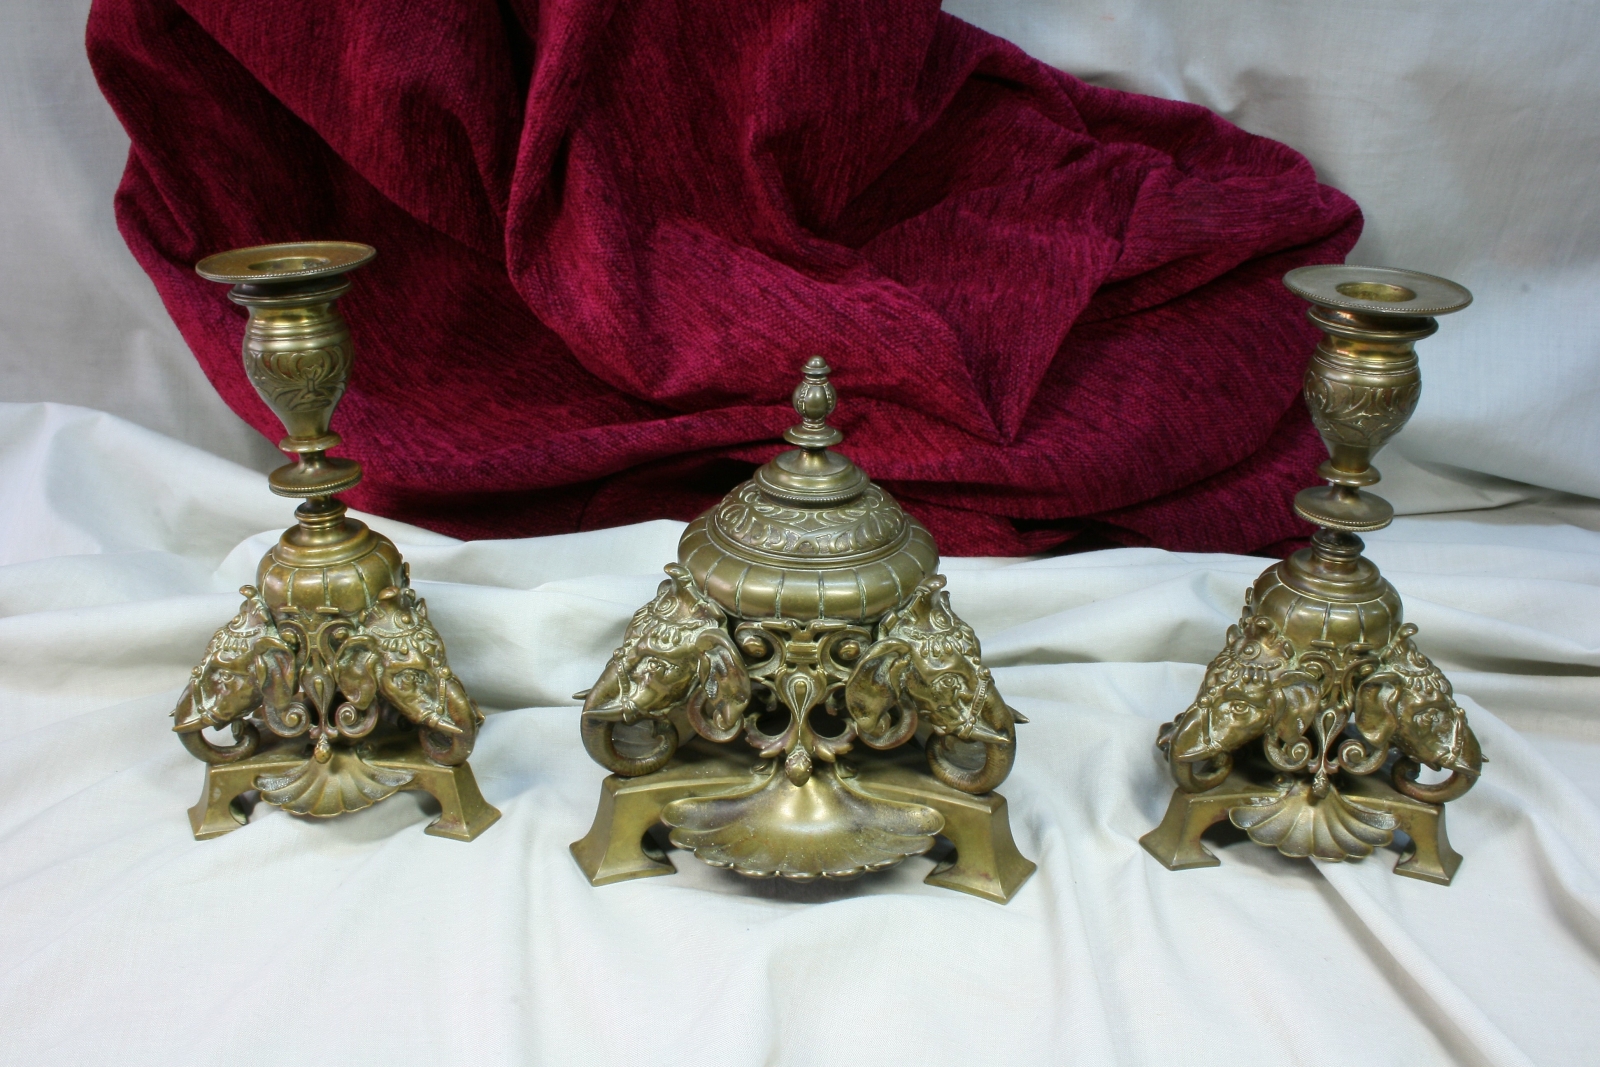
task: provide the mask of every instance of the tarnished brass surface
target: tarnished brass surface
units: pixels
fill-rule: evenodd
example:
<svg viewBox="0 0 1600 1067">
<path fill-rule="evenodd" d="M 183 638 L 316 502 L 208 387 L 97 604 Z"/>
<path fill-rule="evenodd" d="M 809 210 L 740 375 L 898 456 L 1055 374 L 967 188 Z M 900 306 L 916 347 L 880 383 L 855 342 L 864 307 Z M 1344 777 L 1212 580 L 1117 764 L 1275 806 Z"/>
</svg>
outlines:
<svg viewBox="0 0 1600 1067">
<path fill-rule="evenodd" d="M 1306 782 L 1266 778 L 1261 785 L 1244 774 L 1233 773 L 1222 784 L 1198 794 L 1175 789 L 1166 815 L 1158 827 L 1140 838 L 1142 846 L 1170 870 L 1217 866 L 1221 862 L 1202 844 L 1201 835 L 1213 825 L 1230 819 L 1259 843 L 1273 845 L 1289 856 L 1340 860 L 1364 857 L 1376 848 L 1390 844 L 1397 832 L 1409 836 L 1411 843 L 1395 863 L 1395 873 L 1448 886 L 1461 862 L 1446 835 L 1444 805 L 1420 802 L 1395 791 L 1388 783 L 1377 777 L 1341 776 L 1330 795 L 1333 805 L 1308 803 Z"/>
<path fill-rule="evenodd" d="M 246 791 L 296 814 L 327 817 L 370 806 L 404 789 L 423 789 L 437 796 L 445 811 L 428 832 L 470 841 L 500 815 L 481 798 L 467 761 L 483 716 L 447 663 L 444 645 L 409 582 L 409 570 L 393 543 L 352 518 L 331 494 L 359 482 L 360 464 L 323 454 L 341 442 L 328 423 L 349 379 L 351 336 L 333 302 L 350 288 L 343 275 L 373 258 L 371 247 L 345 242 L 306 242 L 236 250 L 205 259 L 195 268 L 205 278 L 234 284 L 229 297 L 250 310 L 242 354 L 251 381 L 290 433 L 279 445 L 297 459 L 269 476 L 275 493 L 307 498 L 295 511 L 298 521 L 263 558 L 236 617 L 216 633 L 174 710 L 174 729 L 189 752 L 208 764 L 206 794 L 190 815 L 197 839 L 216 836 L 240 825 L 226 814 L 233 798 Z M 206 733 L 226 728 L 231 740 L 221 745 Z M 263 734 L 273 739 L 270 753 L 259 753 Z"/>
<path fill-rule="evenodd" d="M 1396 872 L 1448 884 L 1461 860 L 1444 837 L 1443 804 L 1469 790 L 1486 760 L 1447 679 L 1412 642 L 1417 627 L 1404 623 L 1401 598 L 1362 552 L 1359 532 L 1387 527 L 1394 511 L 1386 501 L 1364 490 L 1380 479 L 1370 459 L 1409 419 L 1421 393 L 1414 343 L 1438 329 L 1432 316 L 1465 308 L 1472 297 L 1456 284 L 1412 271 L 1321 265 L 1291 271 L 1284 284 L 1313 304 L 1308 317 L 1325 333 L 1306 373 L 1305 398 L 1331 456 L 1318 471 L 1330 484 L 1298 494 L 1295 511 L 1321 526 L 1307 548 L 1265 571 L 1249 592 L 1240 622 L 1229 630 L 1226 648 L 1211 662 L 1194 703 L 1159 732 L 1157 741 L 1179 786 L 1163 824 L 1141 840 L 1148 850 L 1172 870 L 1216 863 L 1198 842 L 1203 829 L 1224 818 L 1287 856 L 1358 860 L 1404 831 L 1414 846 Z M 1418 781 L 1423 766 L 1449 775 L 1434 785 Z M 1388 786 L 1369 777 L 1387 770 Z"/>
<path fill-rule="evenodd" d="M 793 397 L 802 421 L 784 436 L 798 448 L 780 455 L 688 527 L 655 599 L 637 612 L 596 686 L 585 693 L 580 732 L 591 756 L 615 775 L 604 788 L 596 826 L 573 852 L 594 884 L 665 871 L 640 850 L 639 838 L 657 820 L 672 827 L 670 840 L 710 863 L 756 877 L 846 877 L 885 868 L 927 850 L 958 821 L 972 853 L 935 882 L 1004 901 L 1033 869 L 1012 846 L 1003 800 L 990 792 L 1006 778 L 1014 759 L 1016 714 L 997 693 L 973 631 L 952 611 L 930 534 L 847 459 L 831 450 L 843 436 L 826 421 L 837 401 L 825 361 L 812 358 Z M 921 770 L 909 780 L 900 761 L 895 796 L 872 787 L 857 746 L 873 750 L 922 749 Z M 680 740 L 695 734 L 706 743 L 739 747 L 751 765 L 737 771 L 680 754 Z M 950 792 L 974 799 L 975 807 L 951 806 Z"/>
<path fill-rule="evenodd" d="M 793 399 L 803 421 L 784 436 L 800 448 L 780 454 L 709 512 L 693 521 L 680 539 L 679 560 L 704 594 L 735 618 L 833 619 L 859 623 L 876 619 L 897 606 L 938 569 L 938 554 L 930 533 L 848 460 L 830 450 L 843 436 L 825 421 L 837 402 L 826 362 L 814 357 L 807 365 Z"/>
<path fill-rule="evenodd" d="M 696 737 L 684 745 L 668 770 L 637 777 L 609 776 L 602 782 L 600 803 L 589 834 L 571 846 L 574 857 L 593 885 L 600 886 L 635 878 L 674 873 L 674 868 L 644 835 L 663 820 L 663 811 L 682 798 L 742 797 L 774 779 L 772 764 L 748 748 L 712 744 Z M 891 752 L 863 752 L 853 761 L 852 788 L 861 796 L 925 810 L 941 821 L 938 832 L 950 842 L 953 850 L 924 879 L 927 884 L 953 889 L 1005 904 L 1037 868 L 1018 851 L 1011 835 L 1005 799 L 994 793 L 975 795 L 948 787 L 929 777 L 918 745 L 913 742 Z M 815 825 L 785 821 L 785 828 L 798 832 L 816 829 Z M 829 876 L 827 871 L 804 874 L 799 880 Z"/>
<path fill-rule="evenodd" d="M 729 868 L 754 877 L 782 877 L 802 881 L 824 878 L 845 878 L 894 866 L 907 856 L 927 853 L 945 822 L 939 813 L 926 805 L 879 799 L 859 787 L 853 767 L 827 762 L 798 784 L 772 761 L 750 776 L 746 788 L 730 796 L 682 798 L 664 807 L 661 821 L 673 828 L 669 840 L 713 866 Z"/>
<path fill-rule="evenodd" d="M 416 789 L 431 794 L 440 805 L 440 814 L 425 829 L 426 834 L 470 842 L 500 818 L 500 812 L 483 799 L 469 765 L 441 766 L 423 753 L 414 739 L 394 738 L 389 744 L 369 749 L 361 754 L 363 777 L 378 775 L 398 783 L 383 794 Z M 306 760 L 301 746 L 291 744 L 233 763 L 208 765 L 201 798 L 188 812 L 195 839 L 209 839 L 236 830 L 249 816 L 240 800 L 251 791 L 260 791 L 263 799 L 272 804 L 261 784 L 305 776 L 308 767 L 321 766 Z M 356 759 L 356 754 L 344 751 L 339 758 Z"/>
</svg>

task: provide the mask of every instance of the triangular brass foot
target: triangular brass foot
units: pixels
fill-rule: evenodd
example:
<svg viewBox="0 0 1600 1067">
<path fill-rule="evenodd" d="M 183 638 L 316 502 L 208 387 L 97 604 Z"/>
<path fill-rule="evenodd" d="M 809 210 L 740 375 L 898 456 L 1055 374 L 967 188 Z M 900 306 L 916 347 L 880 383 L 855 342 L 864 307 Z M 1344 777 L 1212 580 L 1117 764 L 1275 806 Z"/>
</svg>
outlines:
<svg viewBox="0 0 1600 1067">
<path fill-rule="evenodd" d="M 430 793 L 440 805 L 440 815 L 425 829 L 427 834 L 465 841 L 474 840 L 499 819 L 501 813 L 483 798 L 469 764 L 447 767 L 429 760 L 415 741 L 366 760 L 371 766 L 412 775 L 399 791 L 420 790 Z M 247 820 L 238 798 L 247 792 L 260 789 L 260 778 L 272 779 L 292 774 L 313 758 L 298 745 L 277 748 L 234 763 L 207 765 L 201 799 L 188 810 L 195 839 L 212 839 L 240 828 Z"/>
</svg>

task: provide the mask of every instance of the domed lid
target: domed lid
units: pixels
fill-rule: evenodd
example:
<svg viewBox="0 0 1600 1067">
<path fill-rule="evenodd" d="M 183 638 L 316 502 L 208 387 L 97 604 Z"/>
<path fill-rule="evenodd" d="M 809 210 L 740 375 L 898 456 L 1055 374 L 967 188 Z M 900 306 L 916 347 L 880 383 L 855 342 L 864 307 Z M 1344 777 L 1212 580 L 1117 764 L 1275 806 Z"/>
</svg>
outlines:
<svg viewBox="0 0 1600 1067">
<path fill-rule="evenodd" d="M 710 598 L 737 618 L 835 619 L 858 622 L 873 619 L 903 602 L 917 585 L 937 569 L 939 555 L 929 532 L 854 464 L 828 447 L 842 442 L 842 433 L 825 422 L 837 404 L 837 393 L 828 379 L 831 369 L 821 357 L 811 357 L 792 399 L 802 422 L 785 432 L 785 440 L 800 447 L 780 454 L 685 530 L 679 544 L 679 559 Z"/>
</svg>

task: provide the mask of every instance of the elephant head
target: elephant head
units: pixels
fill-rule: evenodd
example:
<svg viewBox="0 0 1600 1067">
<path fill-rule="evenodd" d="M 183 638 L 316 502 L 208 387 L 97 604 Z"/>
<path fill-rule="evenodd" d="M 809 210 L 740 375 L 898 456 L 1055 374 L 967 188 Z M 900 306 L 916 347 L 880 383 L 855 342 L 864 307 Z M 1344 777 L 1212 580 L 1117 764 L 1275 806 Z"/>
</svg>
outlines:
<svg viewBox="0 0 1600 1067">
<path fill-rule="evenodd" d="M 259 731 L 247 718 L 266 704 L 277 706 L 291 701 L 296 685 L 295 653 L 281 636 L 269 609 L 256 588 L 247 585 L 239 590 L 244 599 L 236 616 L 213 636 L 199 666 L 195 667 L 173 713 L 175 729 L 186 748 L 198 758 L 212 764 L 235 762 L 253 755 L 259 744 Z M 206 728 L 231 725 L 235 743 L 228 746 L 216 746 L 202 733 Z"/>
<path fill-rule="evenodd" d="M 360 628 L 339 647 L 335 672 L 338 689 L 346 700 L 337 713 L 342 733 L 360 737 L 376 720 L 377 698 L 418 726 L 420 743 L 430 760 L 449 766 L 460 765 L 469 757 L 483 716 L 447 663 L 444 645 L 428 617 L 425 603 L 410 587 L 385 588 L 362 618 Z"/>
<path fill-rule="evenodd" d="M 1299 745 L 1320 701 L 1320 686 L 1310 675 L 1297 669 L 1294 648 L 1269 618 L 1248 615 L 1228 631 L 1227 645 L 1208 667 L 1195 701 L 1175 720 L 1162 728 L 1157 743 L 1165 750 L 1175 779 L 1186 791 L 1201 792 L 1221 784 L 1231 771 L 1233 751 L 1266 734 L 1271 752 L 1291 751 Z"/>
<path fill-rule="evenodd" d="M 970 793 L 984 793 L 998 786 L 1009 773 L 1014 757 L 1014 725 L 1026 720 L 1007 706 L 995 688 L 990 671 L 982 665 L 980 645 L 974 631 L 950 610 L 944 577 L 937 575 L 920 584 L 904 604 L 881 620 L 876 638 L 845 685 L 845 704 L 862 742 L 879 749 L 895 747 L 913 737 L 921 720 L 932 728 L 926 752 L 932 774 L 943 783 Z M 970 753 L 974 745 L 981 746 L 982 761 L 961 759 L 963 748 Z"/>
<path fill-rule="evenodd" d="M 579 696 L 584 700 L 581 732 L 587 752 L 600 764 L 618 775 L 637 776 L 661 769 L 672 757 L 678 745 L 678 733 L 669 716 L 682 710 L 695 730 L 709 740 L 728 741 L 739 734 L 751 694 L 750 678 L 727 630 L 725 612 L 701 593 L 684 567 L 671 563 L 654 599 L 635 613 L 625 633 L 623 644 L 615 651 L 594 688 Z M 618 750 L 617 726 L 643 722 L 651 733 L 643 752 L 631 755 Z"/>
<path fill-rule="evenodd" d="M 1454 702 L 1451 684 L 1430 660 L 1410 641 L 1417 628 L 1409 624 L 1403 626 L 1382 654 L 1382 668 L 1365 680 L 1356 693 L 1356 723 L 1364 737 L 1370 731 L 1393 743 L 1401 755 L 1391 774 L 1396 790 L 1426 803 L 1443 803 L 1463 795 L 1478 778 L 1485 758 L 1462 709 Z M 1450 770 L 1450 778 L 1431 786 L 1416 781 L 1423 764 L 1434 770 Z"/>
</svg>

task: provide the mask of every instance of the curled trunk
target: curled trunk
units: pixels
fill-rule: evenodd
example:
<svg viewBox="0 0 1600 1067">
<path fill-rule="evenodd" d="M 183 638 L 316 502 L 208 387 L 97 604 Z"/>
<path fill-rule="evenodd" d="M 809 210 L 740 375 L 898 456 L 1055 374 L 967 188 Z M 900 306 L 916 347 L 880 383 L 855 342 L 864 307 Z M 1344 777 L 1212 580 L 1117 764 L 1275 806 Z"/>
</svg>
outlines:
<svg viewBox="0 0 1600 1067">
<path fill-rule="evenodd" d="M 581 721 L 581 735 L 585 749 L 595 761 L 613 773 L 626 777 L 642 776 L 661 769 L 673 758 L 679 743 L 677 730 L 670 721 L 663 719 L 649 719 L 641 720 L 651 729 L 651 744 L 641 755 L 627 755 L 617 749 L 615 730 L 620 725 L 618 721 L 585 714 Z"/>
<path fill-rule="evenodd" d="M 1449 778 L 1439 783 L 1428 785 L 1417 781 L 1422 765 L 1416 760 L 1404 756 L 1395 762 L 1391 775 L 1391 781 L 1396 790 L 1413 799 L 1427 803 L 1442 804 L 1464 795 L 1473 785 L 1477 777 L 1476 768 L 1472 771 L 1453 769 Z M 1481 757 L 1476 763 L 1481 768 Z"/>
<path fill-rule="evenodd" d="M 204 736 L 204 730 L 193 730 L 179 733 L 180 739 L 186 749 L 197 758 L 211 765 L 229 764 L 248 758 L 256 753 L 260 739 L 259 732 L 253 724 L 237 719 L 231 725 L 235 740 L 234 744 L 225 746 L 216 745 Z"/>
<path fill-rule="evenodd" d="M 975 794 L 986 793 L 1000 785 L 1009 774 L 1015 758 L 1014 727 L 1007 722 L 1004 732 L 1008 743 L 963 742 L 949 735 L 929 737 L 926 746 L 926 755 L 931 772 L 940 782 L 964 792 Z M 981 765 L 974 767 L 967 761 L 957 758 L 961 746 L 970 746 L 981 744 L 985 754 Z"/>
<path fill-rule="evenodd" d="M 1185 761 L 1169 757 L 1169 764 L 1174 781 L 1186 792 L 1195 793 L 1205 792 L 1222 784 L 1232 771 L 1233 757 L 1227 753 L 1219 753 L 1205 760 Z M 1208 765 L 1210 770 L 1201 770 Z"/>
</svg>

